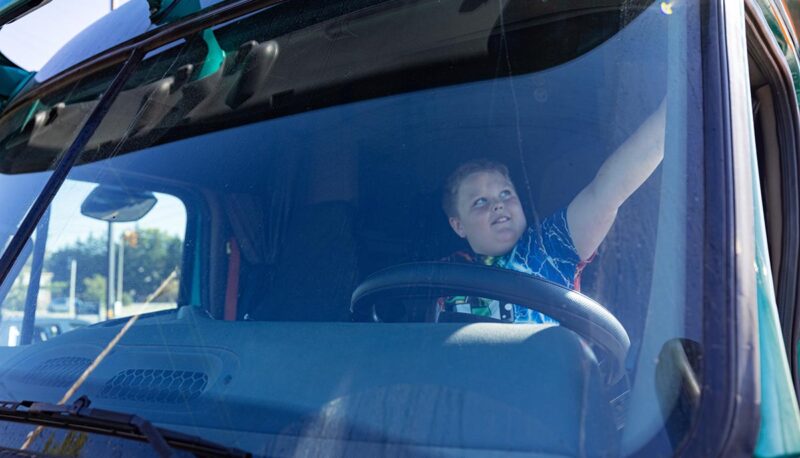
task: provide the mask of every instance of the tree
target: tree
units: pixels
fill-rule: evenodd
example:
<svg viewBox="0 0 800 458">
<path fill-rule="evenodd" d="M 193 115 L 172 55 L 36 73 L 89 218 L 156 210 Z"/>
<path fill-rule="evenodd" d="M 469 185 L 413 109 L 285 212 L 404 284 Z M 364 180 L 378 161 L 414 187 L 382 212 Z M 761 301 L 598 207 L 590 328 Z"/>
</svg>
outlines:
<svg viewBox="0 0 800 458">
<path fill-rule="evenodd" d="M 158 229 L 137 229 L 134 237 L 125 237 L 123 276 L 123 303 L 142 302 L 160 286 L 173 270 L 179 269 L 182 253 L 183 243 L 181 239 Z M 58 285 L 65 281 L 68 286 L 70 272 L 70 264 L 73 259 L 77 261 L 77 276 L 76 295 L 85 300 L 105 303 L 106 289 L 105 285 L 108 272 L 107 239 L 89 235 L 86 239 L 78 241 L 51 254 L 46 261 L 46 268 L 53 272 L 53 282 Z M 170 287 L 157 300 L 162 301 L 177 301 L 177 287 Z M 115 242 L 115 249 L 119 250 L 120 239 Z"/>
<path fill-rule="evenodd" d="M 52 297 L 67 297 L 69 290 L 69 283 L 65 281 L 51 281 L 50 286 L 50 290 Z"/>
<path fill-rule="evenodd" d="M 5 310 L 12 310 L 19 311 L 24 310 L 25 304 L 25 299 L 27 296 L 27 285 L 21 281 L 15 281 L 1 306 Z"/>
<path fill-rule="evenodd" d="M 106 277 L 99 274 L 83 279 L 82 284 L 83 288 L 80 288 L 81 293 L 79 295 L 83 297 L 84 300 L 95 302 L 102 304 L 106 304 Z"/>
<path fill-rule="evenodd" d="M 183 244 L 182 240 L 157 229 L 147 229 L 137 231 L 138 235 L 135 246 L 126 246 L 124 257 L 124 290 L 131 294 L 135 302 L 142 302 L 159 287 L 166 278 L 175 270 L 179 270 L 181 260 Z M 172 302 L 177 301 L 177 288 L 168 288 L 165 292 L 159 296 L 158 301 Z"/>
<path fill-rule="evenodd" d="M 73 259 L 77 261 L 78 269 L 78 278 L 88 279 L 96 275 L 102 276 L 104 279 L 107 274 L 108 263 L 107 258 L 107 240 L 90 234 L 85 240 L 78 240 L 73 244 L 51 254 L 46 260 L 45 268 L 53 273 L 52 282 L 58 283 L 63 282 L 69 285 L 71 263 Z M 76 289 L 79 296 L 85 291 L 85 285 L 79 279 Z"/>
</svg>

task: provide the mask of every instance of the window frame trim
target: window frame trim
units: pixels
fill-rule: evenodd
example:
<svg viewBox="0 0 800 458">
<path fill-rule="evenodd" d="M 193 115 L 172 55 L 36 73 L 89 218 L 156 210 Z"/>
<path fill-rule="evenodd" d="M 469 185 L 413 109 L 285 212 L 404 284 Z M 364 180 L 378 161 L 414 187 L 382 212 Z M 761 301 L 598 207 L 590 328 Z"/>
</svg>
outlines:
<svg viewBox="0 0 800 458">
<path fill-rule="evenodd" d="M 782 254 L 779 273 L 773 272 L 773 278 L 778 280 L 776 297 L 784 341 L 795 387 L 796 394 L 800 395 L 800 374 L 798 370 L 797 349 L 795 344 L 800 340 L 800 296 L 798 296 L 798 285 L 800 281 L 800 235 L 795 229 L 800 226 L 800 198 L 797 154 L 800 150 L 800 112 L 790 68 L 781 53 L 778 44 L 769 29 L 765 18 L 750 4 L 746 16 L 748 37 L 748 52 L 753 51 L 752 56 L 757 63 L 764 65 L 761 69 L 768 81 L 775 103 L 776 126 L 781 156 L 782 207 L 783 227 L 781 245 Z"/>
<path fill-rule="evenodd" d="M 744 18 L 744 2 L 719 0 L 709 0 L 702 14 L 703 90 L 704 156 L 704 210 L 703 339 L 704 358 L 701 399 L 689 433 L 675 451 L 679 456 L 750 456 L 755 448 L 760 422 L 760 393 L 758 331 L 752 324 L 756 319 L 755 273 L 752 266 L 755 258 L 751 176 L 749 150 L 750 131 L 746 112 L 741 112 L 744 100 L 749 111 L 749 82 L 745 49 Z"/>
</svg>

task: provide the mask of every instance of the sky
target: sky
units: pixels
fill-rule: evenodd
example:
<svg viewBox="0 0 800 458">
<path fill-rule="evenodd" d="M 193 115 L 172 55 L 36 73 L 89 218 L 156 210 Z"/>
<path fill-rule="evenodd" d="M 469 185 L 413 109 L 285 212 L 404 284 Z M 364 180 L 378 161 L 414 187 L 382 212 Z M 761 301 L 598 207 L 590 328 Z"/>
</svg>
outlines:
<svg viewBox="0 0 800 458">
<path fill-rule="evenodd" d="M 67 246 L 73 245 L 77 240 L 86 240 L 90 235 L 96 238 L 107 238 L 107 222 L 93 219 L 82 215 L 79 209 L 82 203 L 96 185 L 68 179 L 64 183 L 51 204 L 52 211 L 48 233 L 47 251 L 56 251 Z M 157 203 L 143 218 L 135 222 L 127 223 L 115 223 L 113 228 L 114 238 L 118 239 L 124 231 L 140 229 L 158 229 L 171 235 L 184 239 L 186 224 L 186 208 L 179 199 L 168 194 L 156 193 Z"/>
<path fill-rule="evenodd" d="M 37 71 L 54 53 L 79 32 L 110 11 L 113 1 L 115 8 L 130 0 L 52 0 L 51 2 L 14 22 L 0 28 L 0 51 L 13 62 L 27 70 Z"/>
</svg>

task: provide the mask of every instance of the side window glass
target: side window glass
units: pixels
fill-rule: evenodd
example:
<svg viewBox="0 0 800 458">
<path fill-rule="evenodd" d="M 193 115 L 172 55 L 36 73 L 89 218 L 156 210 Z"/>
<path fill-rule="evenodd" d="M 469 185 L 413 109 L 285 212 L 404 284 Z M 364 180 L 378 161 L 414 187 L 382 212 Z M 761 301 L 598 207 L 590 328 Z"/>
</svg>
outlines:
<svg viewBox="0 0 800 458">
<path fill-rule="evenodd" d="M 0 345 L 10 346 L 47 340 L 76 328 L 105 320 L 176 307 L 186 223 L 186 210 L 182 201 L 173 195 L 141 189 L 125 188 L 68 179 L 58 193 L 20 260 L 25 263 L 19 270 L 2 305 L 3 320 L 0 329 Z M 35 307 L 35 325 L 29 342 L 23 340 L 22 323 L 25 307 Z"/>
</svg>

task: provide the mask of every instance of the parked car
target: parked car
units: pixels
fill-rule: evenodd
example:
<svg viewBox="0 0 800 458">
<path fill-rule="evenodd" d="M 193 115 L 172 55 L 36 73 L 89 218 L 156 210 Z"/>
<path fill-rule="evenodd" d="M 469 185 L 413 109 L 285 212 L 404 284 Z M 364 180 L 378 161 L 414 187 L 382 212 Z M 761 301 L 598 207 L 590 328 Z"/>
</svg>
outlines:
<svg viewBox="0 0 800 458">
<path fill-rule="evenodd" d="M 54 299 L 47 307 L 48 312 L 60 313 L 66 313 L 70 312 L 68 300 L 66 298 Z M 77 299 L 75 304 L 77 307 Z"/>
<path fill-rule="evenodd" d="M 0 347 L 0 446 L 37 455 L 71 452 L 73 456 L 168 455 L 174 450 L 201 456 L 790 456 L 800 454 L 798 384 L 800 220 L 797 21 L 780 1 L 469 0 L 233 1 L 133 1 L 126 3 L 70 41 L 37 74 L 18 77 L 0 118 L 0 239 L 8 241 L 0 256 L 0 304 L 23 311 L 17 346 Z M 77 294 L 106 294 L 105 304 L 135 303 L 138 313 L 38 339 L 37 293 L 58 283 L 74 285 Z M 576 195 L 605 204 L 596 182 L 612 169 L 616 180 L 637 182 L 609 218 L 573 224 Z M 499 217 L 481 221 L 500 232 L 514 222 L 514 251 L 492 253 L 475 247 L 465 215 L 489 207 Z M 492 172 L 449 175 L 461 165 L 494 163 Z M 599 248 L 583 250 L 575 235 L 600 231 Z M 512 254 L 542 248 L 536 264 Z M 635 171 L 654 150 L 656 158 L 644 176 Z M 464 191 L 469 177 L 487 179 Z"/>
<path fill-rule="evenodd" d="M 88 325 L 89 323 L 83 320 L 52 318 L 39 318 L 36 321 L 31 338 L 31 342 L 42 342 L 56 337 L 62 334 Z M 5 317 L 0 323 L 0 342 L 5 346 L 11 347 L 19 345 L 20 341 L 22 326 L 22 320 L 17 317 Z"/>
<path fill-rule="evenodd" d="M 75 309 L 74 313 L 83 315 L 87 314 L 91 314 L 95 315 L 99 313 L 99 304 L 96 302 L 86 301 L 76 298 L 75 301 Z M 70 313 L 69 301 L 68 298 L 56 298 L 47 306 L 47 311 L 55 313 Z"/>
</svg>

